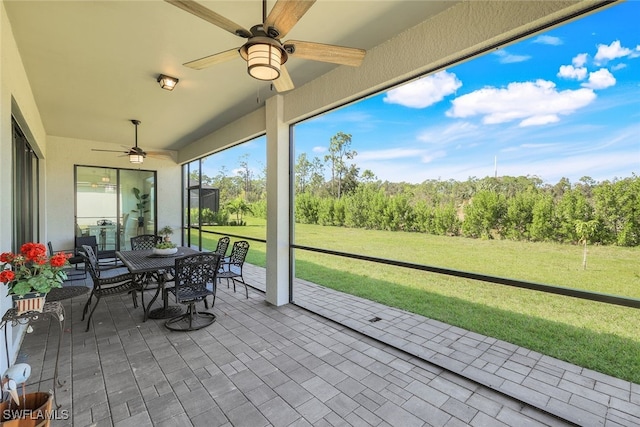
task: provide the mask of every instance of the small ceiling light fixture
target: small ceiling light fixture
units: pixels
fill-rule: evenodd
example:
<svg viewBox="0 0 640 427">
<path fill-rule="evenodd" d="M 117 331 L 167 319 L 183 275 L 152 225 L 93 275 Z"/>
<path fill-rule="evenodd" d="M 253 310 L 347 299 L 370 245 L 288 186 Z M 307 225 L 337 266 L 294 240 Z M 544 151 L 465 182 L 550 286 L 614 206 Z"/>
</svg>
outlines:
<svg viewBox="0 0 640 427">
<path fill-rule="evenodd" d="M 255 36 L 250 41 L 240 48 L 240 54 L 247 62 L 247 72 L 253 77 L 260 80 L 268 81 L 272 81 L 279 78 L 281 65 L 287 61 L 288 57 L 287 53 L 280 43 L 280 42 L 269 37 Z"/>
<path fill-rule="evenodd" d="M 157 79 L 158 83 L 159 83 L 161 88 L 171 91 L 174 89 L 180 79 L 162 74 L 160 74 Z"/>
</svg>

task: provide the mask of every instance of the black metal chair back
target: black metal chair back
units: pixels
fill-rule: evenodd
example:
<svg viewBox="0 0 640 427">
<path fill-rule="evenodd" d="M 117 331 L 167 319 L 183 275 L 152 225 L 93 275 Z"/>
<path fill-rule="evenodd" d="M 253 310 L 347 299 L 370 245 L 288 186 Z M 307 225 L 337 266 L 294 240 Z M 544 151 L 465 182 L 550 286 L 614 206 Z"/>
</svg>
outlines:
<svg viewBox="0 0 640 427">
<path fill-rule="evenodd" d="M 144 309 L 144 298 L 142 284 L 136 281 L 133 275 L 129 273 L 108 277 L 101 277 L 98 267 L 98 259 L 92 247 L 84 244 L 82 255 L 85 260 L 85 264 L 89 272 L 93 282 L 93 287 L 86 304 L 84 305 L 82 320 L 84 320 L 86 314 L 91 304 L 92 298 L 96 296 L 96 302 L 91 311 L 88 317 L 86 331 L 88 331 L 93 314 L 99 302 L 102 297 L 122 294 L 127 293 L 131 293 L 134 307 L 137 307 L 137 297 L 136 293 L 139 291 L 142 297 L 142 304 Z"/>
<path fill-rule="evenodd" d="M 100 271 L 97 257 L 93 247 L 88 245 L 82 245 L 82 251 L 80 252 L 84 259 L 86 267 L 90 274 L 93 280 L 100 277 Z"/>
<path fill-rule="evenodd" d="M 224 236 L 219 239 L 217 243 L 217 247 L 213 253 L 219 254 L 222 258 L 224 258 L 226 254 L 230 241 L 230 237 L 226 236 Z"/>
<path fill-rule="evenodd" d="M 168 329 L 180 331 L 188 331 L 200 329 L 211 324 L 217 319 L 213 313 L 205 312 L 198 312 L 195 306 L 196 302 L 205 300 L 206 296 L 213 296 L 212 309 L 215 303 L 216 281 L 221 258 L 219 254 L 210 252 L 208 253 L 200 253 L 177 258 L 175 262 L 175 286 L 167 290 L 175 295 L 177 302 L 189 306 L 186 313 L 168 320 L 165 325 Z"/>
<path fill-rule="evenodd" d="M 97 255 L 98 247 L 96 236 L 90 235 L 92 236 L 76 236 L 75 241 L 76 255 L 81 255 L 83 251 L 83 246 L 90 246 L 93 250 L 95 255 Z"/>
<path fill-rule="evenodd" d="M 234 242 L 231 253 L 229 257 L 229 263 L 233 265 L 237 266 L 241 268 L 244 263 L 250 246 L 248 241 L 242 240 Z"/>
<path fill-rule="evenodd" d="M 219 279 L 225 278 L 229 288 L 229 280 L 233 281 L 234 289 L 234 293 L 236 290 L 236 282 L 243 284 L 245 287 L 246 298 L 248 298 L 248 288 L 243 276 L 243 266 L 250 246 L 248 242 L 249 241 L 242 240 L 234 242 L 229 258 L 228 256 L 221 264 L 218 276 Z"/>
<path fill-rule="evenodd" d="M 84 263 L 84 258 L 80 255 L 76 253 L 74 248 L 74 251 L 59 251 L 57 252 L 69 253 L 73 254 L 67 259 L 70 265 L 74 266 L 75 270 L 79 270 L 78 265 Z M 54 249 L 51 241 L 48 241 L 47 244 L 50 256 L 52 256 L 57 253 Z M 71 275 L 72 274 L 67 273 L 68 280 L 73 280 L 74 277 L 82 275 L 80 273 Z M 83 278 L 86 278 L 86 269 L 82 269 L 84 270 L 82 273 Z"/>
<path fill-rule="evenodd" d="M 162 242 L 162 237 L 154 235 L 147 234 L 143 235 L 135 236 L 130 239 L 131 245 L 132 250 L 144 250 L 153 249 L 157 243 Z"/>
</svg>

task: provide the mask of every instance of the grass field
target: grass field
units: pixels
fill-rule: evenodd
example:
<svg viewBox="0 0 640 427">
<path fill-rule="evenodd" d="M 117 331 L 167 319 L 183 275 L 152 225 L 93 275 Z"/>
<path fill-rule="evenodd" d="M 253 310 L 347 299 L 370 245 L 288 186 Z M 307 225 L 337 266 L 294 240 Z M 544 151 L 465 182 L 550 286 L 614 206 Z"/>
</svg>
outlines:
<svg viewBox="0 0 640 427">
<path fill-rule="evenodd" d="M 640 310 L 464 279 L 298 250 L 296 254 L 296 276 L 313 282 L 513 343 L 579 365 L 640 384 Z M 517 279 L 640 299 L 640 248 L 589 247 L 587 270 L 582 270 L 582 250 L 579 246 L 507 241 L 492 241 L 436 236 L 414 233 L 390 232 L 296 224 L 296 244 L 304 245 Z M 265 222 L 251 219 L 247 227 L 212 227 L 213 231 L 265 239 Z M 251 241 L 248 263 L 264 266 L 266 257 L 265 244 Z M 218 235 L 210 235 L 210 246 L 215 247 Z"/>
</svg>

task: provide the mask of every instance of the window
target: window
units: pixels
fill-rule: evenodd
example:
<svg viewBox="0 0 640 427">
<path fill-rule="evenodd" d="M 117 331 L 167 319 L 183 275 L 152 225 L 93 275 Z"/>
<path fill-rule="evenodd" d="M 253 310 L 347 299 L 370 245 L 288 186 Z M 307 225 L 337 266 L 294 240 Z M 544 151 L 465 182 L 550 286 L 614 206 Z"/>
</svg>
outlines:
<svg viewBox="0 0 640 427">
<path fill-rule="evenodd" d="M 234 240 L 245 239 L 250 241 L 251 247 L 247 261 L 264 267 L 266 260 L 266 170 L 266 138 L 262 136 L 210 155 L 183 166 L 184 191 L 183 195 L 184 211 L 185 241 L 192 246 L 210 250 L 215 249 L 219 238 L 223 235 L 230 236 Z"/>
</svg>

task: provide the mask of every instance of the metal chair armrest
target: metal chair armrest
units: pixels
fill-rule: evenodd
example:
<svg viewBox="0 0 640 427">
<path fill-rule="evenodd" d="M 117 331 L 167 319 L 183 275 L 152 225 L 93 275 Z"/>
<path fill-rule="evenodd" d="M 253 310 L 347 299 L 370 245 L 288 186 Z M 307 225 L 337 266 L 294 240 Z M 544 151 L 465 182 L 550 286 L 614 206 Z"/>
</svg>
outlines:
<svg viewBox="0 0 640 427">
<path fill-rule="evenodd" d="M 133 275 L 130 273 L 125 273 L 116 276 L 108 277 L 100 277 L 100 284 L 103 285 L 108 285 L 113 284 L 130 281 L 135 281 Z"/>
</svg>

